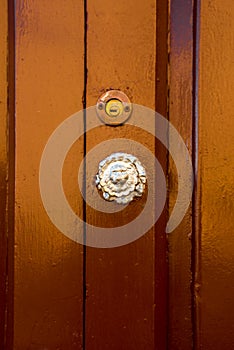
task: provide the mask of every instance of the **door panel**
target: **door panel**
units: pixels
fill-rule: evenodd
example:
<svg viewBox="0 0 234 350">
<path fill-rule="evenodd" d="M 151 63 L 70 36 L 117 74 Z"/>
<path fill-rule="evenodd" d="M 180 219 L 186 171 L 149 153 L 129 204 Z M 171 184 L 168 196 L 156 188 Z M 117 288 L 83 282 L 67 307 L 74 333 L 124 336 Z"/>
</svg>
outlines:
<svg viewBox="0 0 234 350">
<path fill-rule="evenodd" d="M 82 109 L 82 100 L 84 84 L 83 56 L 84 52 L 83 41 L 84 31 L 83 8 L 82 1 L 24 1 L 18 0 L 16 4 L 15 12 L 16 28 L 16 149 L 15 200 L 15 250 L 14 273 L 14 349 L 82 349 L 82 336 L 83 279 L 82 275 L 83 267 L 83 247 L 68 239 L 56 229 L 50 221 L 43 207 L 39 190 L 39 168 L 41 155 L 49 137 L 56 127 L 67 117 L 78 110 Z M 66 176 L 76 168 L 83 157 L 83 140 L 79 141 L 77 151 L 66 169 Z M 76 198 L 80 203 L 80 213 L 82 217 L 82 198 Z"/>
<path fill-rule="evenodd" d="M 234 3 L 230 1 L 214 0 L 212 5 L 208 2 L 202 2 L 200 12 L 201 23 L 200 30 L 199 94 L 199 129 L 198 150 L 200 155 L 198 165 L 198 174 L 197 211 L 198 215 L 197 224 L 197 237 L 199 250 L 197 252 L 197 289 L 196 298 L 198 317 L 198 323 L 197 342 L 202 349 L 230 349 L 234 347 L 234 237 L 233 227 L 234 165 L 233 151 L 234 147 L 234 123 L 233 112 L 234 104 L 233 93 L 234 71 L 233 64 L 234 42 L 234 28 L 233 17 Z"/>
<path fill-rule="evenodd" d="M 158 226 L 153 228 L 141 238 L 130 244 L 110 249 L 99 249 L 87 247 L 86 252 L 86 276 L 87 288 L 86 311 L 86 349 L 159 349 L 164 349 L 166 345 L 166 306 L 164 299 L 166 288 L 166 264 L 165 237 L 163 227 L 165 213 Z M 108 89 L 119 89 L 128 95 L 132 103 L 141 104 L 156 110 L 156 0 L 151 0 L 146 2 L 126 1 L 111 2 L 98 0 L 99 1 L 88 1 L 87 67 L 88 71 L 87 82 L 87 106 L 93 106 L 101 94 Z M 123 125 L 114 128 L 110 126 L 103 126 L 87 134 L 87 152 L 102 142 L 116 138 L 129 139 L 137 141 L 144 145 L 155 155 L 156 150 L 154 138 L 145 133 L 141 129 Z M 119 226 L 123 217 L 127 218 L 127 222 L 134 220 L 137 204 L 131 203 L 125 214 L 104 216 L 98 212 L 86 207 L 86 220 L 98 226 Z M 155 286 L 156 271 L 155 267 L 159 263 L 161 267 L 161 274 L 164 278 Z M 163 164 L 165 161 L 165 151 L 158 144 L 157 155 Z M 161 255 L 162 263 L 156 255 L 156 235 L 157 237 L 157 249 L 164 251 Z M 113 153 L 113 147 L 104 150 L 108 154 Z M 127 150 L 116 148 L 115 152 Z M 154 215 L 154 205 L 150 215 Z M 161 290 L 161 299 L 157 298 Z M 140 153 L 135 156 L 140 157 Z"/>
</svg>

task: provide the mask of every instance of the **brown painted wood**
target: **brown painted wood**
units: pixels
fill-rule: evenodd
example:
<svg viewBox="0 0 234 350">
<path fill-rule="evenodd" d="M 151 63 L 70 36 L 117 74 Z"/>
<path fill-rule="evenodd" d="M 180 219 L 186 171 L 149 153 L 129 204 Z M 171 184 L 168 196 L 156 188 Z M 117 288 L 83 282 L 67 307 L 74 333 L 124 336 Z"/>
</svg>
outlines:
<svg viewBox="0 0 234 350">
<path fill-rule="evenodd" d="M 14 329 L 13 322 L 14 317 L 13 313 L 14 293 L 14 224 L 15 202 L 15 32 L 14 28 L 15 20 L 14 1 L 8 1 L 8 78 L 8 119 L 7 141 L 8 159 L 8 173 L 7 196 L 7 218 L 6 223 L 7 245 L 7 278 L 6 299 L 6 303 L 5 307 L 6 311 L 5 331 L 4 348 L 8 349 L 12 349 L 14 340 L 13 327 Z"/>
<path fill-rule="evenodd" d="M 166 267 L 165 250 L 165 238 L 162 221 L 157 228 L 152 228 L 148 233 L 138 240 L 130 244 L 116 248 L 108 249 L 98 249 L 87 247 L 86 256 L 87 261 L 86 272 L 87 293 L 86 304 L 86 349 L 140 349 L 166 349 L 166 318 L 165 297 L 166 293 L 165 284 Z M 142 104 L 155 110 L 156 92 L 156 1 L 152 0 L 145 3 L 133 1 L 119 1 L 114 4 L 108 1 L 101 1 L 88 1 L 88 26 L 87 49 L 88 56 L 87 106 L 95 105 L 98 98 L 104 91 L 112 88 L 124 91 L 130 98 L 133 103 Z M 87 134 L 87 151 L 104 140 L 120 137 L 127 139 L 133 139 L 144 144 L 154 153 L 155 149 L 155 140 L 141 130 L 133 129 L 127 126 L 115 127 L 103 126 L 97 130 Z M 97 225 L 117 226 L 122 218 L 118 215 L 106 218 L 87 207 L 86 212 L 86 220 Z M 128 209 L 127 218 L 133 218 L 137 205 L 131 204 Z M 161 271 L 162 279 L 157 276 L 157 285 L 155 277 L 157 263 L 162 267 Z M 161 249 L 163 253 L 156 257 L 155 252 Z M 161 321 L 161 326 L 156 330 L 154 325 L 159 325 Z M 160 159 L 160 150 L 158 154 Z"/>
<path fill-rule="evenodd" d="M 5 312 L 6 306 L 6 278 L 7 270 L 6 272 L 7 260 L 7 239 L 6 228 L 7 188 L 7 174 L 8 170 L 7 153 L 7 113 L 8 95 L 7 72 L 8 42 L 7 44 L 8 30 L 8 22 L 7 18 L 8 10 L 7 1 L 2 1 L 1 8 L 0 37 L 0 45 L 1 49 L 0 54 L 0 348 L 3 349 L 4 347 L 6 316 Z"/>
<path fill-rule="evenodd" d="M 192 146 L 193 108 L 193 1 L 181 0 L 172 0 L 170 7 L 170 53 L 169 76 L 169 120 L 176 128 L 182 137 L 190 152 L 191 156 L 193 151 Z M 169 348 L 174 350 L 179 349 L 188 350 L 192 348 L 192 311 L 191 307 L 192 293 L 192 270 L 191 250 L 192 226 L 192 210 L 191 206 L 186 215 L 181 223 L 176 230 L 168 235 L 169 284 Z M 174 162 L 169 157 L 169 209 L 173 209 L 177 196 L 177 189 L 176 170 Z"/>
<path fill-rule="evenodd" d="M 164 349 L 166 345 L 165 340 L 166 338 L 168 343 L 168 323 L 170 315 L 168 312 L 168 299 L 169 295 L 168 290 L 168 245 L 167 238 L 164 232 L 168 218 L 168 204 L 167 202 L 165 210 L 157 223 L 155 239 L 155 299 L 160 301 L 155 320 L 155 337 L 157 341 L 156 345 L 158 349 Z M 169 46 L 168 48 L 169 6 L 169 2 L 162 0 L 157 0 L 156 17 L 156 111 L 168 119 L 168 92 L 169 88 L 168 83 L 168 68 L 169 70 L 168 60 Z M 167 150 L 159 146 L 156 141 L 155 147 L 156 155 L 167 175 L 168 163 L 168 157 Z M 162 271 L 166 271 L 163 274 Z"/>
<path fill-rule="evenodd" d="M 232 349 L 234 345 L 234 244 L 233 224 L 234 168 L 233 150 L 234 146 L 234 124 L 233 111 L 234 107 L 233 92 L 234 70 L 233 66 L 234 30 L 233 16 L 234 2 L 227 0 L 215 0 L 211 2 L 201 1 L 200 30 L 199 94 L 198 147 L 198 193 L 197 210 L 201 213 L 197 222 L 197 235 L 200 251 L 196 274 L 197 291 L 196 298 L 199 320 L 199 327 L 197 335 L 197 349 Z"/>
<path fill-rule="evenodd" d="M 47 139 L 61 121 L 87 104 L 93 106 L 104 89 L 117 88 L 126 92 L 133 102 L 148 106 L 166 115 L 167 83 L 167 2 L 150 0 L 146 3 L 120 1 L 114 5 L 106 1 L 88 1 L 86 18 L 82 2 L 65 1 L 41 2 L 17 0 L 16 5 L 16 89 L 14 93 L 14 64 L 13 1 L 9 1 L 9 41 L 10 53 L 8 74 L 9 94 L 7 98 L 7 1 L 1 1 L 1 5 L 0 101 L 0 243 L 0 347 L 10 349 L 123 349 L 192 349 L 192 320 L 196 349 L 233 349 L 233 231 L 232 227 L 233 205 L 233 135 L 232 62 L 233 40 L 232 1 L 202 2 L 199 77 L 199 114 L 195 114 L 196 120 L 192 121 L 192 91 L 194 67 L 194 10 L 190 1 L 172 0 L 170 11 L 170 94 L 169 113 L 170 119 L 185 140 L 191 153 L 197 151 L 198 161 L 193 218 L 194 228 L 191 221 L 191 209 L 175 232 L 169 235 L 169 288 L 167 292 L 166 245 L 164 230 L 166 213 L 162 216 L 157 225 L 139 240 L 126 246 L 113 249 L 84 248 L 65 237 L 52 225 L 41 203 L 38 184 L 38 174 L 40 157 Z M 99 142 L 116 137 L 130 138 L 141 142 L 157 155 L 166 168 L 165 150 L 146 133 L 124 126 L 115 129 L 104 126 L 98 130 L 88 133 L 85 147 L 87 152 Z M 84 155 L 84 139 L 80 139 L 69 153 L 65 162 L 63 177 L 65 191 L 70 203 L 82 215 L 83 202 L 76 183 L 77 168 Z M 104 218 L 86 206 L 85 211 L 87 221 L 100 225 L 114 225 L 121 220 L 120 216 Z M 170 189 L 169 208 L 173 207 L 176 197 L 175 167 L 169 158 L 169 185 Z M 195 297 L 195 311 L 192 316 L 190 284 L 192 277 Z M 138 209 L 139 202 L 129 207 L 128 218 L 132 218 Z M 198 127 L 198 132 L 192 146 L 192 123 Z M 195 262 L 191 261 L 191 237 L 192 227 Z M 84 17 L 87 21 L 87 43 L 84 43 Z M 169 319 L 168 347 L 166 343 L 167 310 Z M 9 140 L 6 139 L 7 112 L 9 117 Z M 87 62 L 88 76 L 84 78 L 83 61 Z M 14 110 L 16 110 L 16 128 L 14 136 Z M 8 295 L 6 299 L 6 280 L 8 280 Z M 7 176 L 9 181 L 7 207 Z M 14 137 L 16 137 L 16 149 L 14 152 Z M 169 309 L 165 308 L 169 296 Z M 4 340 L 7 331 L 7 346 Z M 17 164 L 14 170 L 14 156 Z"/>
<path fill-rule="evenodd" d="M 83 290 L 82 286 L 83 280 L 82 274 L 83 268 L 83 247 L 68 239 L 53 226 L 43 207 L 39 191 L 39 167 L 41 155 L 49 136 L 61 122 L 73 113 L 81 109 L 84 84 L 83 56 L 84 52 L 83 39 L 84 34 L 83 7 L 82 1 L 27 1 L 17 0 L 16 6 L 16 138 L 15 229 L 14 296 L 14 341 L 13 348 L 19 350 L 32 349 L 82 349 L 83 334 L 82 321 Z M 70 161 L 64 175 L 64 182 L 68 183 L 68 193 L 72 192 L 73 184 L 69 185 L 69 173 L 76 172 L 83 155 L 83 140 L 77 144 L 77 151 Z M 80 214 L 82 217 L 82 198 L 76 198 L 80 203 Z"/>
</svg>

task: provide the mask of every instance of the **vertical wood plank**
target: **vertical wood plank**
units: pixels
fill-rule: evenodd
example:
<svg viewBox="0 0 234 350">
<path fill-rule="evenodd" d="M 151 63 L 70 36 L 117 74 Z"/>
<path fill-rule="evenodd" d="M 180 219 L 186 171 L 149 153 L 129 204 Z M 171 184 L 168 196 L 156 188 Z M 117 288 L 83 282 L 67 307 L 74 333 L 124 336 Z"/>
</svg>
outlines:
<svg viewBox="0 0 234 350">
<path fill-rule="evenodd" d="M 168 312 L 168 300 L 169 296 L 168 285 L 168 280 L 169 276 L 168 271 L 168 244 L 165 229 L 168 218 L 168 203 L 167 203 L 163 214 L 157 223 L 155 239 L 155 299 L 160 301 L 160 307 L 158 307 L 155 319 L 155 329 L 156 345 L 157 349 L 163 349 L 167 346 L 166 339 L 168 344 L 168 323 L 170 315 Z M 166 118 L 168 119 L 168 71 L 169 67 L 168 62 L 168 54 L 169 50 L 168 46 L 169 6 L 169 1 L 157 0 L 156 17 L 156 111 Z M 168 154 L 166 149 L 162 148 L 156 143 L 156 155 L 158 158 L 160 153 L 160 161 L 166 175 L 168 170 Z"/>
<path fill-rule="evenodd" d="M 8 49 L 8 44 L 7 40 L 8 36 L 8 10 L 7 1 L 1 1 L 0 6 L 1 17 L 0 26 L 0 348 L 4 349 L 5 329 L 5 325 L 6 321 L 5 317 L 6 303 L 6 273 L 7 251 L 6 217 L 7 193 L 7 169 L 8 165 L 7 156 L 7 114 L 8 94 L 7 71 Z"/>
<path fill-rule="evenodd" d="M 202 270 L 197 270 L 197 304 L 199 311 L 200 326 L 198 332 L 197 349 L 231 349 L 234 345 L 234 304 L 233 300 L 234 290 L 234 232 L 233 228 L 234 166 L 233 150 L 234 146 L 234 120 L 233 116 L 234 102 L 233 96 L 234 68 L 233 64 L 234 48 L 234 24 L 233 19 L 234 3 L 230 0 L 201 1 L 200 31 L 199 94 L 199 135 L 198 164 L 199 188 L 198 209 L 201 213 L 197 227 L 197 236 L 200 240 L 200 258 L 198 267 Z"/>
<path fill-rule="evenodd" d="M 14 220 L 15 198 L 15 29 L 15 20 L 14 1 L 8 1 L 8 114 L 7 133 L 8 141 L 7 139 L 8 159 L 8 174 L 7 197 L 7 220 L 6 224 L 7 240 L 7 271 L 6 316 L 6 322 L 5 329 L 6 333 L 5 338 L 5 348 L 11 350 L 13 347 L 14 338 L 13 331 L 13 316 L 14 288 Z"/>
<path fill-rule="evenodd" d="M 193 1 L 181 0 L 172 0 L 170 7 L 170 55 L 169 74 L 170 80 L 169 84 L 170 88 L 169 99 L 169 120 L 176 128 L 182 137 L 192 156 L 192 146 L 193 108 Z M 191 253 L 192 221 L 192 210 L 191 206 L 182 222 L 176 230 L 168 235 L 169 263 L 169 349 L 192 349 L 192 316 L 191 303 L 192 299 L 191 290 L 192 275 L 191 266 L 192 266 Z M 169 209 L 173 209 L 177 196 L 177 181 L 175 176 L 176 172 L 175 164 L 169 158 Z"/>
<path fill-rule="evenodd" d="M 58 0 L 49 2 L 45 0 L 37 1 L 29 1 L 16 0 L 16 154 L 15 251 L 14 318 L 14 349 L 82 349 L 82 320 L 83 288 L 82 290 L 83 247 L 68 239 L 53 226 L 43 207 L 39 190 L 39 167 L 41 155 L 49 137 L 58 125 L 69 116 L 82 108 L 82 102 L 84 79 L 83 58 L 84 50 L 83 41 L 84 33 L 83 6 L 82 1 L 62 1 Z M 71 157 L 64 175 L 64 180 L 69 195 L 77 185 L 69 182 L 69 174 L 76 172 L 83 155 L 83 140 L 77 143 L 76 153 Z M 82 215 L 82 198 L 75 198 L 79 203 L 81 217 Z"/>
<path fill-rule="evenodd" d="M 157 261 L 155 254 L 155 235 L 159 235 L 158 244 L 165 241 L 162 231 L 152 228 L 147 234 L 138 240 L 125 246 L 109 249 L 98 249 L 87 247 L 87 262 L 86 273 L 87 288 L 86 311 L 86 350 L 103 349 L 165 349 L 166 345 L 165 329 L 155 337 L 155 316 L 157 319 L 159 310 L 163 310 L 161 314 L 166 315 L 166 311 L 164 302 L 155 298 L 155 265 Z M 88 20 L 88 32 L 87 43 L 88 63 L 87 106 L 95 105 L 98 98 L 104 91 L 111 89 L 120 89 L 128 95 L 133 103 L 145 105 L 155 110 L 156 90 L 155 82 L 156 78 L 155 70 L 156 62 L 156 0 L 151 0 L 144 3 L 133 1 L 127 1 L 122 0 L 114 3 L 109 1 L 91 0 L 87 2 Z M 131 138 L 145 145 L 155 154 L 155 140 L 151 138 L 142 131 L 132 130 L 125 126 L 115 128 L 103 126 L 97 130 L 87 135 L 87 151 L 102 141 L 120 137 L 126 139 Z M 119 224 L 118 218 L 105 218 L 98 213 L 93 212 L 87 207 L 87 221 L 92 222 L 99 226 L 107 225 L 115 226 Z M 165 259 L 162 263 L 163 268 L 160 273 L 166 274 Z M 129 219 L 134 213 L 134 204 Z"/>
</svg>

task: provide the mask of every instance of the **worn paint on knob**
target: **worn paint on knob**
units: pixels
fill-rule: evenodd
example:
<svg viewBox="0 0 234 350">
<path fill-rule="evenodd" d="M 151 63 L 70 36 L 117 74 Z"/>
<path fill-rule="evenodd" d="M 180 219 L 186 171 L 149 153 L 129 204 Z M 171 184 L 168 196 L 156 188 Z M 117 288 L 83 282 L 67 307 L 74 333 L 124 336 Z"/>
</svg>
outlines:
<svg viewBox="0 0 234 350">
<path fill-rule="evenodd" d="M 99 170 L 96 176 L 96 184 L 98 189 L 102 191 L 103 198 L 108 201 L 114 201 L 120 204 L 127 204 L 132 201 L 136 197 L 141 197 L 144 192 L 145 188 L 146 180 L 146 173 L 145 169 L 139 160 L 134 156 L 130 154 L 122 153 L 113 153 L 99 163 Z"/>
</svg>

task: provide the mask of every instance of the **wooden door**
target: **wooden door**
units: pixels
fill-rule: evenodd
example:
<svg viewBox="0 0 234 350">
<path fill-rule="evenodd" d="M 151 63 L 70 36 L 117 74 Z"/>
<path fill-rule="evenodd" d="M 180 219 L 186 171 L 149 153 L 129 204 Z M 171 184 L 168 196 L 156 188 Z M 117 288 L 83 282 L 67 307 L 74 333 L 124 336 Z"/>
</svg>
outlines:
<svg viewBox="0 0 234 350">
<path fill-rule="evenodd" d="M 15 67 L 13 80 L 15 85 L 14 108 L 11 127 L 15 126 L 14 139 L 11 144 L 12 152 L 15 144 L 14 159 L 14 171 L 11 179 L 15 205 L 11 209 L 14 216 L 14 226 L 11 233 L 12 237 L 11 256 L 9 260 L 11 294 L 9 304 L 8 337 L 8 349 L 124 349 L 166 348 L 166 284 L 167 276 L 166 263 L 165 210 L 155 227 L 141 238 L 130 244 L 111 249 L 93 248 L 75 242 L 61 233 L 51 221 L 43 205 L 39 185 L 39 171 L 42 154 L 49 137 L 61 122 L 76 112 L 96 104 L 98 98 L 104 91 L 115 88 L 127 93 L 132 102 L 155 109 L 157 98 L 160 102 L 161 112 L 166 112 L 166 74 L 167 58 L 165 40 L 161 49 L 163 72 L 158 93 L 156 87 L 157 2 L 153 0 L 144 3 L 132 1 L 121 1 L 114 4 L 107 1 L 53 1 L 20 1 L 15 2 L 15 7 L 9 9 L 14 16 L 15 28 L 10 28 L 10 34 L 14 34 L 15 50 L 9 54 L 14 56 Z M 86 231 L 86 222 L 93 222 L 100 227 L 106 219 L 106 225 L 116 226 L 120 217 L 104 216 L 87 206 L 77 188 L 77 170 L 86 153 L 102 141 L 120 137 L 127 139 L 131 138 L 143 143 L 155 154 L 155 138 L 135 128 L 134 132 L 127 126 L 112 127 L 103 125 L 79 138 L 68 154 L 64 164 L 63 176 L 64 190 L 68 200 L 76 213 L 84 222 L 82 230 Z M 160 4 L 163 11 L 161 34 L 166 36 L 167 26 L 167 8 Z M 164 168 L 166 163 L 166 151 L 160 146 L 158 154 Z M 137 208 L 133 203 L 127 214 L 131 218 Z M 85 133 L 87 121 L 84 112 L 82 122 Z"/>
<path fill-rule="evenodd" d="M 231 349 L 233 345 L 233 291 L 231 287 L 233 279 L 233 239 L 231 233 L 232 197 L 232 168 L 233 125 L 231 115 L 231 51 L 233 39 L 231 17 L 232 2 L 217 0 L 200 5 L 200 1 L 174 0 L 120 1 L 92 0 L 63 1 L 1 0 L 0 7 L 3 15 L 0 24 L 1 42 L 0 69 L 0 119 L 0 309 L 0 348 L 5 350 L 53 350 L 57 349 L 110 350 L 152 350 Z M 95 186 L 88 181 L 89 161 L 82 161 L 93 151 L 95 164 L 102 160 L 99 145 L 105 145 L 105 154 L 127 150 L 113 147 L 116 138 L 137 142 L 145 147 L 159 160 L 167 181 L 167 201 L 157 222 L 138 239 L 127 244 L 112 248 L 94 247 L 85 244 L 88 233 L 88 225 L 110 228 L 125 224 L 137 217 L 146 203 L 149 193 L 131 204 L 120 214 L 101 213 L 86 201 L 88 191 L 96 191 Z M 99 123 L 98 127 L 89 130 L 90 109 L 104 92 L 115 89 L 123 91 L 133 104 L 158 112 L 175 126 L 185 143 L 193 163 L 195 178 L 193 199 L 182 221 L 173 232 L 166 235 L 166 225 L 178 195 L 178 182 L 176 165 L 162 142 L 144 129 L 127 123 L 114 127 Z M 61 176 L 67 201 L 82 223 L 79 233 L 83 240 L 80 244 L 61 232 L 51 220 L 43 203 L 40 187 L 40 165 L 45 146 L 55 130 L 72 115 L 77 112 L 81 133 L 66 155 Z M 82 194 L 78 187 L 77 174 L 81 163 L 85 174 L 81 180 Z M 153 216 L 157 199 L 157 194 L 148 215 L 149 220 Z M 220 65 L 224 68 L 218 80 L 213 72 L 220 69 Z M 59 175 L 50 170 L 52 184 Z M 223 153 L 222 137 L 229 140 Z M 158 181 L 152 171 L 153 180 L 157 191 Z M 61 222 L 67 218 L 61 212 Z M 94 112 L 90 117 L 99 119 Z M 212 169 L 220 171 L 215 176 Z M 141 159 L 141 151 L 135 155 Z M 153 129 L 158 127 L 156 119 Z"/>
</svg>

